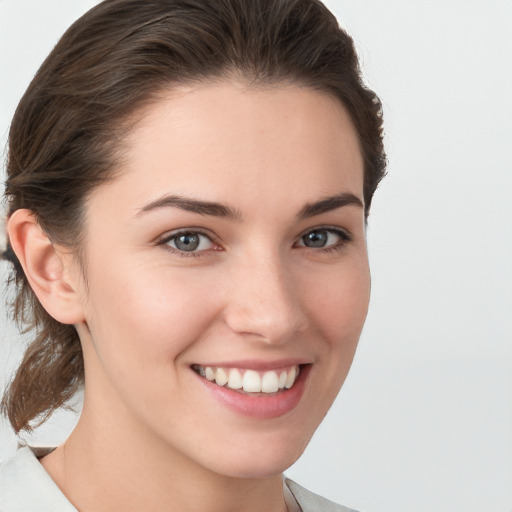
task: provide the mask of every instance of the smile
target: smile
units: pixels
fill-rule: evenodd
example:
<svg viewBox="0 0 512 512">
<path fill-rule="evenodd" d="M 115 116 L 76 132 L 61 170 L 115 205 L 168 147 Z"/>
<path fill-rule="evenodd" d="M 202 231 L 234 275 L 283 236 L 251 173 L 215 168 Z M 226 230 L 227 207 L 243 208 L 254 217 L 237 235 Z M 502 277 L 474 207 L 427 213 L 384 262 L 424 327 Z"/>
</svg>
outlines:
<svg viewBox="0 0 512 512">
<path fill-rule="evenodd" d="M 216 367 L 194 365 L 192 368 L 195 372 L 209 381 L 219 386 L 246 393 L 262 393 L 269 394 L 276 393 L 283 390 L 292 388 L 300 372 L 300 365 L 294 365 L 288 368 L 261 372 L 249 369 Z"/>
</svg>

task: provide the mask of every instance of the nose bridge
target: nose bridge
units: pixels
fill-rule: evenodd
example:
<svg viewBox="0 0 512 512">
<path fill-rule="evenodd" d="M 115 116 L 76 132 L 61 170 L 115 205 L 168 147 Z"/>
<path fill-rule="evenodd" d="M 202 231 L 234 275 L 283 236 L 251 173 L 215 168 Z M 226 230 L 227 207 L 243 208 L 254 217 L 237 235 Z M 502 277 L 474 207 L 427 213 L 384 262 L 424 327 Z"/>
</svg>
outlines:
<svg viewBox="0 0 512 512">
<path fill-rule="evenodd" d="M 306 324 L 306 316 L 302 310 L 291 269 L 286 266 L 278 252 L 259 251 L 251 256 L 244 259 L 237 267 L 234 278 L 232 282 L 231 295 L 226 313 L 226 320 L 230 328 L 237 333 L 250 334 L 260 337 L 269 343 L 276 343 L 284 341 L 295 332 L 303 330 Z"/>
</svg>

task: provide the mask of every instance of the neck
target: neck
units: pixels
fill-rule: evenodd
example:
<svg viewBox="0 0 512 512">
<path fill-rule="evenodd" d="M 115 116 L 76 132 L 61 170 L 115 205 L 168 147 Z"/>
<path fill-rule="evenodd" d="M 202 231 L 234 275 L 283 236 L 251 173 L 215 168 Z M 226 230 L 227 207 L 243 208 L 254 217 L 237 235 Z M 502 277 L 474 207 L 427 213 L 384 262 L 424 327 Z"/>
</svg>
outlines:
<svg viewBox="0 0 512 512">
<path fill-rule="evenodd" d="M 75 507 L 82 512 L 97 510 L 100 503 L 102 511 L 108 512 L 122 510 L 126 512 L 146 510 L 201 512 L 226 512 L 243 510 L 249 512 L 271 511 L 282 512 L 286 510 L 283 493 L 282 474 L 257 478 L 238 478 L 217 473 L 201 466 L 161 440 L 149 437 L 143 427 L 127 429 L 119 410 L 109 416 L 94 414 L 86 399 L 80 421 L 66 443 L 40 461 L 50 475 Z M 101 425 L 97 423 L 96 418 L 101 418 Z"/>
</svg>

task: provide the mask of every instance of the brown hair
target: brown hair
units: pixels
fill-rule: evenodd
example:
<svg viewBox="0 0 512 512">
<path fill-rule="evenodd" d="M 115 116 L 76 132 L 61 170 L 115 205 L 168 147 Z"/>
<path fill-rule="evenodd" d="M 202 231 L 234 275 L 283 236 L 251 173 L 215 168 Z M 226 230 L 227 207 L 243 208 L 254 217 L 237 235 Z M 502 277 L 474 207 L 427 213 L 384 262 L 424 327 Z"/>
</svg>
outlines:
<svg viewBox="0 0 512 512">
<path fill-rule="evenodd" d="M 352 40 L 339 26 L 335 18 L 319 0 L 106 0 L 92 9 L 70 27 L 40 68 L 18 106 L 9 133 L 6 191 L 9 216 L 20 207 L 30 209 L 51 240 L 79 252 L 84 201 L 94 188 L 113 177 L 119 162 L 120 144 L 129 127 L 126 123 L 130 116 L 157 98 L 159 92 L 175 84 L 188 84 L 239 77 L 251 84 L 294 83 L 330 93 L 342 101 L 358 133 L 364 159 L 364 199 L 367 214 L 375 190 L 384 173 L 386 161 L 383 148 L 381 105 L 376 95 L 363 85 Z M 30 287 L 10 244 L 3 256 L 14 264 L 11 280 L 18 287 L 13 309 L 14 318 L 28 330 L 35 329 L 36 333 L 1 404 L 15 430 L 29 429 L 36 418 L 40 423 L 72 396 L 83 379 L 83 361 L 79 339 L 74 327 L 57 322 L 43 309 Z"/>
</svg>

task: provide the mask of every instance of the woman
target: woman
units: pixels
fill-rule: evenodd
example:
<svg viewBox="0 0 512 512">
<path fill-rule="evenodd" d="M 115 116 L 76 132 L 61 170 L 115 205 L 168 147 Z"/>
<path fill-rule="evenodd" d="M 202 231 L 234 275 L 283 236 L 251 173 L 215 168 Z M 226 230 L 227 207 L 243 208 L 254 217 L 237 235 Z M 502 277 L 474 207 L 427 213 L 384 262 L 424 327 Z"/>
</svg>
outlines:
<svg viewBox="0 0 512 512">
<path fill-rule="evenodd" d="M 27 446 L 0 469 L 5 484 L 0 499 L 0 510 L 261 510 L 345 510 L 282 478 L 282 472 L 299 457 L 336 396 L 348 372 L 367 311 L 370 283 L 365 237 L 366 221 L 374 191 L 384 172 L 380 104 L 374 93 L 363 87 L 352 42 L 323 4 L 314 0 L 148 0 L 104 0 L 71 27 L 41 67 L 17 109 L 10 131 L 7 184 L 9 245 L 5 255 L 13 264 L 18 291 L 14 310 L 16 318 L 32 324 L 37 333 L 2 403 L 16 432 L 43 421 L 84 384 L 84 406 L 78 425 L 64 444 L 39 457 Z"/>
</svg>

